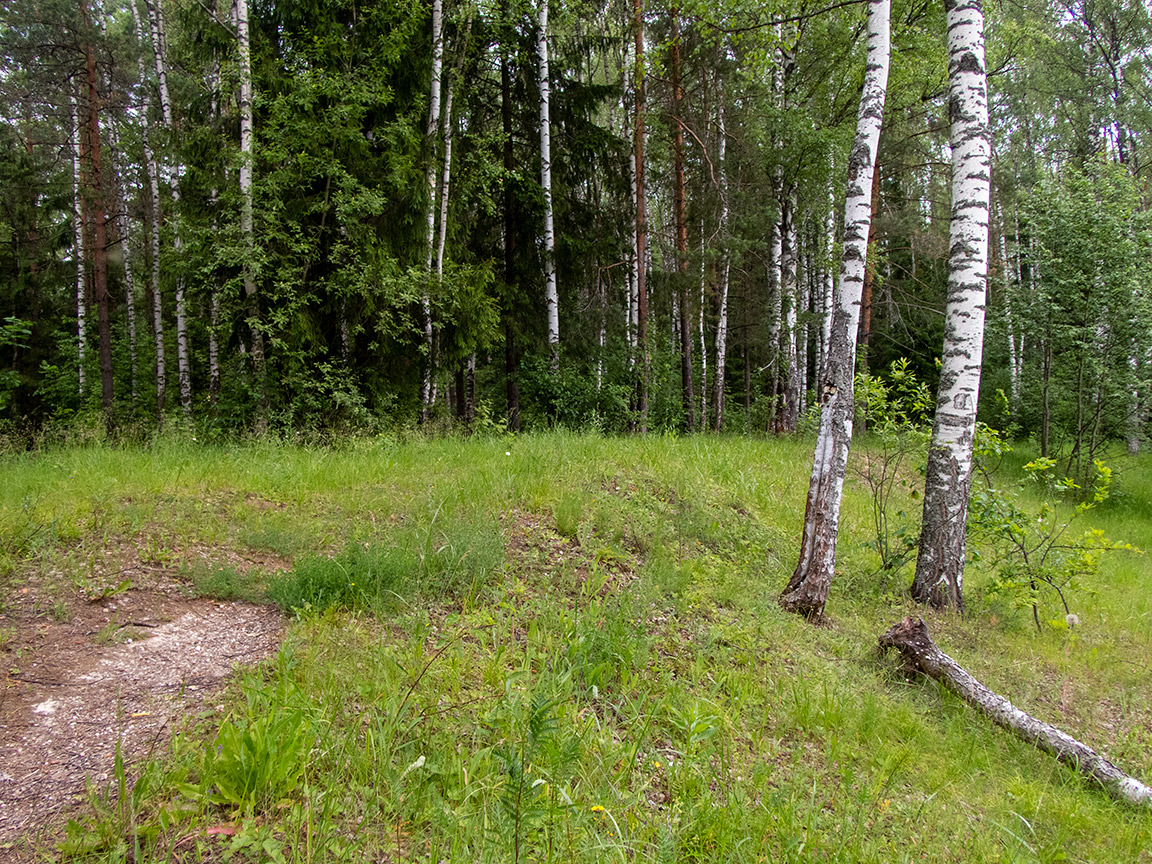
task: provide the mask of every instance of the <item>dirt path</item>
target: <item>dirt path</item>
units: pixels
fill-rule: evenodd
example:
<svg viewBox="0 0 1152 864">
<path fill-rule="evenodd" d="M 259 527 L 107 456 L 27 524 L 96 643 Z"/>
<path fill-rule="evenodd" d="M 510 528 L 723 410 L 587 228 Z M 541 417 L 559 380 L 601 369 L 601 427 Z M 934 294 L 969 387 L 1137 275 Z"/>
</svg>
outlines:
<svg viewBox="0 0 1152 864">
<path fill-rule="evenodd" d="M 53 815 L 83 799 L 86 779 L 102 790 L 111 777 L 117 740 L 128 763 L 144 758 L 163 742 L 181 719 L 206 707 L 205 701 L 238 664 L 251 665 L 274 653 L 281 638 L 282 621 L 277 609 L 241 603 L 186 599 L 169 590 L 129 591 L 100 602 L 76 604 L 65 621 L 55 621 L 25 603 L 0 617 L 0 624 L 15 631 L 0 654 L 4 676 L 0 694 L 0 858 L 8 859 L 40 833 Z"/>
</svg>

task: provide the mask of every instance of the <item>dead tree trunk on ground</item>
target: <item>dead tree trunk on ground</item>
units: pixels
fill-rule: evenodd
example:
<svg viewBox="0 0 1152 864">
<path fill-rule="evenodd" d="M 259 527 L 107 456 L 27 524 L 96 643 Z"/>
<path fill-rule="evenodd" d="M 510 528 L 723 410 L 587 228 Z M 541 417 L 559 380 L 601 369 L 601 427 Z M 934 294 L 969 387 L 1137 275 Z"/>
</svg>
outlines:
<svg viewBox="0 0 1152 864">
<path fill-rule="evenodd" d="M 1122 771 L 1090 748 L 1057 728 L 1035 718 L 1016 707 L 1007 699 L 994 693 L 978 681 L 932 642 L 923 619 L 909 616 L 895 625 L 879 638 L 881 649 L 894 648 L 899 651 L 907 667 L 939 681 L 965 701 L 989 717 L 993 722 L 1099 782 L 1114 796 L 1128 803 L 1152 807 L 1152 789 Z"/>
</svg>

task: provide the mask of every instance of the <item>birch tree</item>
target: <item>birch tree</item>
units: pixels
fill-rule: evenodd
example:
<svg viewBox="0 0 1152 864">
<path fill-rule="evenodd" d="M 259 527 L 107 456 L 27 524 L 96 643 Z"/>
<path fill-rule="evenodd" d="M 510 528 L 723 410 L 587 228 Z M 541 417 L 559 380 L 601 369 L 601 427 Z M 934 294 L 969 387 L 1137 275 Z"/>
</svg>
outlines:
<svg viewBox="0 0 1152 864">
<path fill-rule="evenodd" d="M 82 400 L 85 394 L 86 376 L 85 365 L 87 341 L 86 265 L 85 261 L 84 218 L 82 199 L 81 160 L 81 130 L 76 97 L 71 90 L 69 94 L 71 112 L 72 138 L 73 196 L 73 223 L 74 233 L 73 248 L 76 270 L 76 309 L 78 394 Z"/>
<path fill-rule="evenodd" d="M 922 523 L 912 595 L 918 601 L 963 609 L 962 584 L 964 566 L 966 523 L 982 356 L 987 280 L 991 160 L 982 10 L 981 0 L 946 0 L 949 59 L 949 105 L 953 161 L 948 288 L 942 366 L 926 474 Z"/>
<path fill-rule="evenodd" d="M 718 120 L 719 130 L 718 159 L 720 175 L 720 237 L 724 247 L 720 277 L 716 339 L 716 369 L 714 375 L 714 430 L 719 433 L 722 429 L 725 404 L 725 372 L 728 326 L 728 299 L 731 265 L 731 259 L 728 248 L 729 195 L 726 159 L 727 135 L 722 97 L 718 102 Z"/>
<path fill-rule="evenodd" d="M 176 129 L 172 101 L 169 90 L 164 26 L 163 21 L 162 0 L 156 0 L 155 5 L 147 4 L 152 40 L 152 48 L 157 77 L 163 121 L 170 139 L 175 139 Z M 192 407 L 191 370 L 185 298 L 185 288 L 184 279 L 177 268 L 175 284 L 178 383 L 181 406 L 186 418 L 191 419 Z M 180 188 L 179 165 L 166 161 L 164 167 L 170 187 L 175 218 L 172 218 L 173 250 L 176 257 L 180 256 L 182 248 L 178 211 L 180 199 Z"/>
<path fill-rule="evenodd" d="M 253 93 L 250 48 L 248 7 L 247 0 L 236 0 L 234 9 L 237 35 L 239 84 L 240 144 L 239 184 L 241 193 L 241 232 L 244 249 L 243 274 L 244 291 L 249 307 L 249 326 L 251 333 L 251 355 L 259 396 L 258 431 L 264 431 L 267 425 L 268 403 L 264 341 L 255 271 L 254 212 L 253 192 L 254 144 Z"/>
<path fill-rule="evenodd" d="M 428 117 L 425 137 L 429 148 L 425 177 L 429 198 L 426 220 L 426 251 L 425 272 L 431 276 L 434 247 L 437 192 L 436 169 L 436 136 L 439 119 L 443 54 L 443 0 L 432 0 L 432 32 L 433 48 Z M 426 356 L 421 401 L 421 419 L 426 422 L 433 397 L 434 352 L 432 311 L 428 290 L 426 288 L 421 300 L 422 306 Z"/>
<path fill-rule="evenodd" d="M 559 309 L 556 271 L 551 172 L 551 136 L 550 107 L 551 95 L 547 38 L 549 5 L 547 0 L 541 0 L 539 9 L 537 45 L 539 85 L 541 187 L 544 205 L 543 248 L 545 279 L 545 295 L 547 310 L 547 339 L 551 364 L 554 369 L 559 365 Z"/>
<path fill-rule="evenodd" d="M 793 576 L 779 598 L 782 608 L 813 620 L 821 619 L 834 573 L 839 514 L 853 423 L 853 386 L 856 340 L 871 215 L 871 186 L 883 116 L 890 57 L 890 0 L 870 0 L 868 5 L 866 69 L 855 138 L 849 159 L 844 221 L 844 240 L 839 283 L 830 336 L 829 361 L 820 384 L 821 418 L 808 493 L 800 556 Z"/>
<path fill-rule="evenodd" d="M 636 281 L 636 339 L 641 359 L 641 365 L 637 404 L 640 432 L 644 434 L 647 430 L 649 368 L 648 334 L 647 261 L 647 227 L 644 150 L 645 140 L 645 85 L 643 16 L 644 12 L 644 0 L 633 0 L 634 70 L 633 76 L 634 88 L 633 167 L 634 182 Z"/>
</svg>

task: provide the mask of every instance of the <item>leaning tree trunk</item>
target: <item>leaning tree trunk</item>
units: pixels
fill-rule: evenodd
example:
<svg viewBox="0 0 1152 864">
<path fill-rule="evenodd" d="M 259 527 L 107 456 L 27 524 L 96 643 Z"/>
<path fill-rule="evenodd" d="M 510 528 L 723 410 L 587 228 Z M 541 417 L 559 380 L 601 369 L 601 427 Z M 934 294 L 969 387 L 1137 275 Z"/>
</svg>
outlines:
<svg viewBox="0 0 1152 864">
<path fill-rule="evenodd" d="M 236 0 L 235 7 L 239 61 L 240 93 L 240 150 L 239 183 L 242 201 L 241 216 L 241 232 L 244 246 L 243 279 L 244 290 L 249 306 L 249 325 L 251 332 L 251 354 L 259 397 L 258 432 L 266 431 L 268 422 L 269 400 L 267 386 L 264 340 L 253 258 L 255 254 L 253 185 L 254 151 L 253 87 L 251 69 L 248 8 L 247 0 Z"/>
<path fill-rule="evenodd" d="M 943 358 L 934 425 L 926 471 L 922 527 L 912 592 L 914 600 L 963 609 L 962 584 L 964 565 L 966 520 L 980 378 L 987 283 L 989 211 L 990 145 L 981 0 L 946 0 L 953 158 L 952 205 L 948 291 Z"/>
<path fill-rule="evenodd" d="M 933 642 L 922 619 L 907 617 L 878 638 L 881 649 L 894 648 L 900 652 L 906 667 L 940 682 L 963 700 L 986 715 L 995 723 L 1100 783 L 1116 798 L 1134 805 L 1152 806 L 1152 789 L 1129 775 L 1082 743 L 1055 727 L 1031 716 L 983 685 Z"/>
<path fill-rule="evenodd" d="M 865 80 L 859 111 L 856 136 L 849 160 L 844 223 L 844 246 L 839 284 L 830 336 L 829 363 L 820 384 L 821 418 L 806 506 L 802 543 L 797 568 L 779 600 L 783 608 L 811 619 L 821 619 L 835 568 L 835 553 L 842 491 L 851 439 L 853 416 L 853 377 L 857 329 L 871 215 L 871 186 L 883 113 L 890 57 L 890 0 L 868 0 L 868 43 Z"/>
<path fill-rule="evenodd" d="M 716 369 L 714 373 L 714 427 L 716 432 L 722 431 L 725 402 L 725 372 L 728 326 L 728 296 L 731 260 L 728 249 L 728 222 L 729 218 L 728 181 L 726 166 L 726 132 L 722 97 L 718 104 L 719 137 L 718 156 L 720 171 L 720 197 L 721 201 L 720 232 L 721 241 L 724 245 L 718 303 L 718 313 L 716 339 Z"/>
<path fill-rule="evenodd" d="M 78 394 L 82 400 L 85 394 L 86 376 L 85 366 L 87 343 L 87 328 L 86 275 L 84 232 L 84 210 L 82 202 L 81 159 L 81 129 L 75 93 L 69 92 L 73 138 L 72 145 L 74 254 L 76 269 L 76 291 L 78 370 Z"/>
<path fill-rule="evenodd" d="M 547 311 L 547 338 L 551 364 L 554 370 L 559 366 L 559 315 L 555 252 L 551 167 L 550 81 L 547 39 L 549 0 L 541 0 L 539 11 L 537 52 L 538 57 L 539 114 L 541 181 L 544 208 L 543 247 L 545 286 L 545 296 Z"/>
</svg>

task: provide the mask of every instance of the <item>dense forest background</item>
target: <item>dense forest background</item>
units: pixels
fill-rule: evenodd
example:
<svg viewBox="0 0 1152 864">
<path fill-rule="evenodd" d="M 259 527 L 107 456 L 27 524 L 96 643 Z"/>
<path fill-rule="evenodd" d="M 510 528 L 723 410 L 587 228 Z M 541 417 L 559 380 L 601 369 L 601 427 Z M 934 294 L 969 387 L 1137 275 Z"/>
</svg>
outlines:
<svg viewBox="0 0 1152 864">
<path fill-rule="evenodd" d="M 14 429 L 88 420 L 126 431 L 179 420 L 207 431 L 369 428 L 398 423 L 660 429 L 797 430 L 811 414 L 827 344 L 847 162 L 864 72 L 863 5 L 618 2 L 360 2 L 348 0 L 154 0 L 150 3 L 9 0 L 0 14 L 0 419 Z M 1152 124 L 1149 8 L 1132 0 L 1024 0 L 986 8 L 993 147 L 992 231 L 981 418 L 992 426 L 1034 436 L 1042 448 L 1087 459 L 1116 440 L 1135 450 L 1147 428 L 1151 325 L 1146 141 Z M 943 4 L 895 0 L 892 18 L 893 60 L 876 176 L 858 367 L 883 376 L 895 362 L 935 389 L 947 275 L 950 159 Z"/>
</svg>

